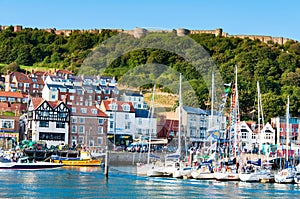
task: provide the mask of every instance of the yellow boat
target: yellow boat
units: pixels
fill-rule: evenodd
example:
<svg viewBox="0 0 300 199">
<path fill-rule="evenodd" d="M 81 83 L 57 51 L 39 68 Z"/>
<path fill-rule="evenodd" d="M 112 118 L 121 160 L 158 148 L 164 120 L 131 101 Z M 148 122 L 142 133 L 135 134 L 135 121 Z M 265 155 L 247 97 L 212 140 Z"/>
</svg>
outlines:
<svg viewBox="0 0 300 199">
<path fill-rule="evenodd" d="M 65 165 L 66 166 L 101 166 L 102 162 L 102 159 L 100 158 L 96 159 L 92 157 L 90 153 L 87 151 L 58 151 L 56 155 L 52 155 L 51 157 L 51 161 L 55 163 L 61 163 Z"/>
</svg>

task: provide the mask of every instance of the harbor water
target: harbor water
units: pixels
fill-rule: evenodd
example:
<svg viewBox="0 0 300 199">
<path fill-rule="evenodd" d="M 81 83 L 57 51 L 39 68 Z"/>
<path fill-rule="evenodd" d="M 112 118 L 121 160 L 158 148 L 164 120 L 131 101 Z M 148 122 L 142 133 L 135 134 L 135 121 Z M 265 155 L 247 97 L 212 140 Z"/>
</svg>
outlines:
<svg viewBox="0 0 300 199">
<path fill-rule="evenodd" d="M 133 167 L 109 167 L 109 177 L 106 178 L 101 167 L 63 167 L 58 169 L 52 170 L 24 171 L 0 171 L 0 198 L 174 198 L 178 197 L 183 198 L 299 198 L 300 186 L 296 184 L 273 184 L 234 182 L 219 182 L 212 180 L 208 181 L 204 181 L 189 179 L 188 180 L 169 178 L 153 178 L 136 176 L 135 171 Z"/>
</svg>

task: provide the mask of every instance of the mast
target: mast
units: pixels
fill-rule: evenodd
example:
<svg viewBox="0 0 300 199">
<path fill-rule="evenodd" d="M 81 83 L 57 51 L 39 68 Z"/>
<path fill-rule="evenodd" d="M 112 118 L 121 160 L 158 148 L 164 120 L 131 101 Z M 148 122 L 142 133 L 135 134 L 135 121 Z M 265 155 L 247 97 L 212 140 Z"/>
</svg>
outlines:
<svg viewBox="0 0 300 199">
<path fill-rule="evenodd" d="M 260 90 L 259 81 L 257 81 L 257 85 L 258 99 L 258 128 L 259 144 L 259 156 L 261 160 L 262 155 L 261 157 L 262 143 L 262 136 L 260 124 L 260 118 L 261 120 L 260 115 L 261 106 L 260 95 Z M 261 166 L 262 168 L 262 163 Z"/>
<path fill-rule="evenodd" d="M 289 146 L 288 148 L 289 142 L 289 105 L 290 101 L 289 100 L 289 95 L 288 98 L 286 113 L 286 162 L 288 162 L 288 158 Z"/>
<path fill-rule="evenodd" d="M 154 113 L 154 99 L 156 88 L 156 84 L 154 84 L 152 96 L 151 102 L 151 106 L 150 108 L 151 110 L 149 111 L 150 117 L 148 117 L 149 119 L 149 132 L 150 136 L 149 134 L 148 149 L 148 153 L 147 164 L 151 163 L 150 162 L 150 158 L 151 146 L 151 135 L 150 128 L 152 121 L 152 120 Z"/>
<path fill-rule="evenodd" d="M 182 87 L 182 75 L 180 72 L 180 77 L 179 92 L 179 111 L 178 126 L 178 153 L 181 154 L 181 119 L 182 121 L 181 117 L 183 116 L 181 116 L 182 112 L 181 114 L 182 108 L 182 93 L 181 95 L 182 89 L 181 91 Z"/>
<path fill-rule="evenodd" d="M 214 107 L 214 72 L 212 72 L 212 81 L 211 96 L 211 117 L 209 123 L 210 123 L 209 125 L 209 129 L 210 129 L 214 126 L 213 122 L 213 118 L 214 112 L 213 113 Z M 212 146 L 212 137 L 211 140 L 210 146 Z"/>
<path fill-rule="evenodd" d="M 235 65 L 235 85 L 234 102 L 233 107 L 234 105 L 234 112 L 235 127 L 234 131 L 235 130 L 234 147 L 235 151 L 234 156 L 236 157 L 237 152 L 238 152 L 240 147 L 239 138 L 239 115 L 240 117 L 239 109 L 238 94 L 237 77 L 237 65 Z"/>
</svg>

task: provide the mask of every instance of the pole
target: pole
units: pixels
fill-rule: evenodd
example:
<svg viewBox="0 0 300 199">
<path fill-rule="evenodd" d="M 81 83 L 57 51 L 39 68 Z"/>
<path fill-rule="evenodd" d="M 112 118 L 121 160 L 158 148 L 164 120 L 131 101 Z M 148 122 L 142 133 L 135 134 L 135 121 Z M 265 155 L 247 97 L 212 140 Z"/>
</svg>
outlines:
<svg viewBox="0 0 300 199">
<path fill-rule="evenodd" d="M 117 105 L 115 101 L 114 102 L 113 108 L 114 112 L 114 146 L 113 146 L 115 150 L 116 144 L 116 113 Z"/>
<path fill-rule="evenodd" d="M 289 146 L 289 95 L 288 98 L 286 113 L 286 162 L 288 162 L 288 158 Z"/>
<path fill-rule="evenodd" d="M 106 177 L 107 179 L 108 177 L 108 166 L 109 168 L 108 163 L 109 153 L 108 149 L 108 145 L 106 145 L 106 149 L 105 160 L 105 166 L 104 164 L 105 168 L 104 173 Z"/>
</svg>

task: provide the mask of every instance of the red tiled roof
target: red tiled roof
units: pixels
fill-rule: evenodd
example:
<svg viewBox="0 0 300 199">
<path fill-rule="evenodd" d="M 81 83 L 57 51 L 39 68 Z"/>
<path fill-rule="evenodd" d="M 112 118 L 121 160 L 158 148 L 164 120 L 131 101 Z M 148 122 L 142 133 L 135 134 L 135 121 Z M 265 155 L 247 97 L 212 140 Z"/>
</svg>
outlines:
<svg viewBox="0 0 300 199">
<path fill-rule="evenodd" d="M 71 115 L 78 116 L 89 116 L 104 117 L 108 117 L 105 113 L 95 106 L 86 106 L 72 105 L 68 105 L 69 108 L 76 108 L 76 113 L 71 112 Z M 82 113 L 81 110 L 81 108 L 86 108 L 87 113 Z M 97 114 L 93 114 L 92 111 L 92 109 L 96 109 L 97 110 Z"/>
<path fill-rule="evenodd" d="M 0 91 L 0 96 L 3 97 L 11 97 L 24 98 L 28 96 L 19 92 L 15 92 L 5 91 Z"/>
<path fill-rule="evenodd" d="M 16 79 L 17 82 L 26 83 L 32 83 L 32 81 L 26 74 L 19 72 L 13 72 L 13 74 L 12 74 Z"/>
<path fill-rule="evenodd" d="M 31 98 L 31 99 L 34 109 L 38 108 L 44 101 L 44 99 L 40 97 L 33 97 L 35 98 Z"/>
<path fill-rule="evenodd" d="M 122 105 L 127 104 L 130 106 L 130 112 L 135 112 L 134 107 L 132 103 L 133 102 L 129 102 L 117 101 L 113 99 L 109 99 L 107 100 L 103 100 L 102 103 L 104 104 L 105 110 L 110 111 L 112 111 L 109 106 L 112 103 L 116 103 L 118 106 L 118 110 L 116 111 L 123 112 Z"/>
<path fill-rule="evenodd" d="M 61 70 L 56 70 L 57 75 L 58 73 L 65 74 L 74 74 L 70 71 L 65 69 L 59 69 Z"/>
<path fill-rule="evenodd" d="M 55 108 L 59 105 L 61 105 L 59 104 L 63 101 L 47 101 L 50 106 L 54 109 Z"/>
</svg>

